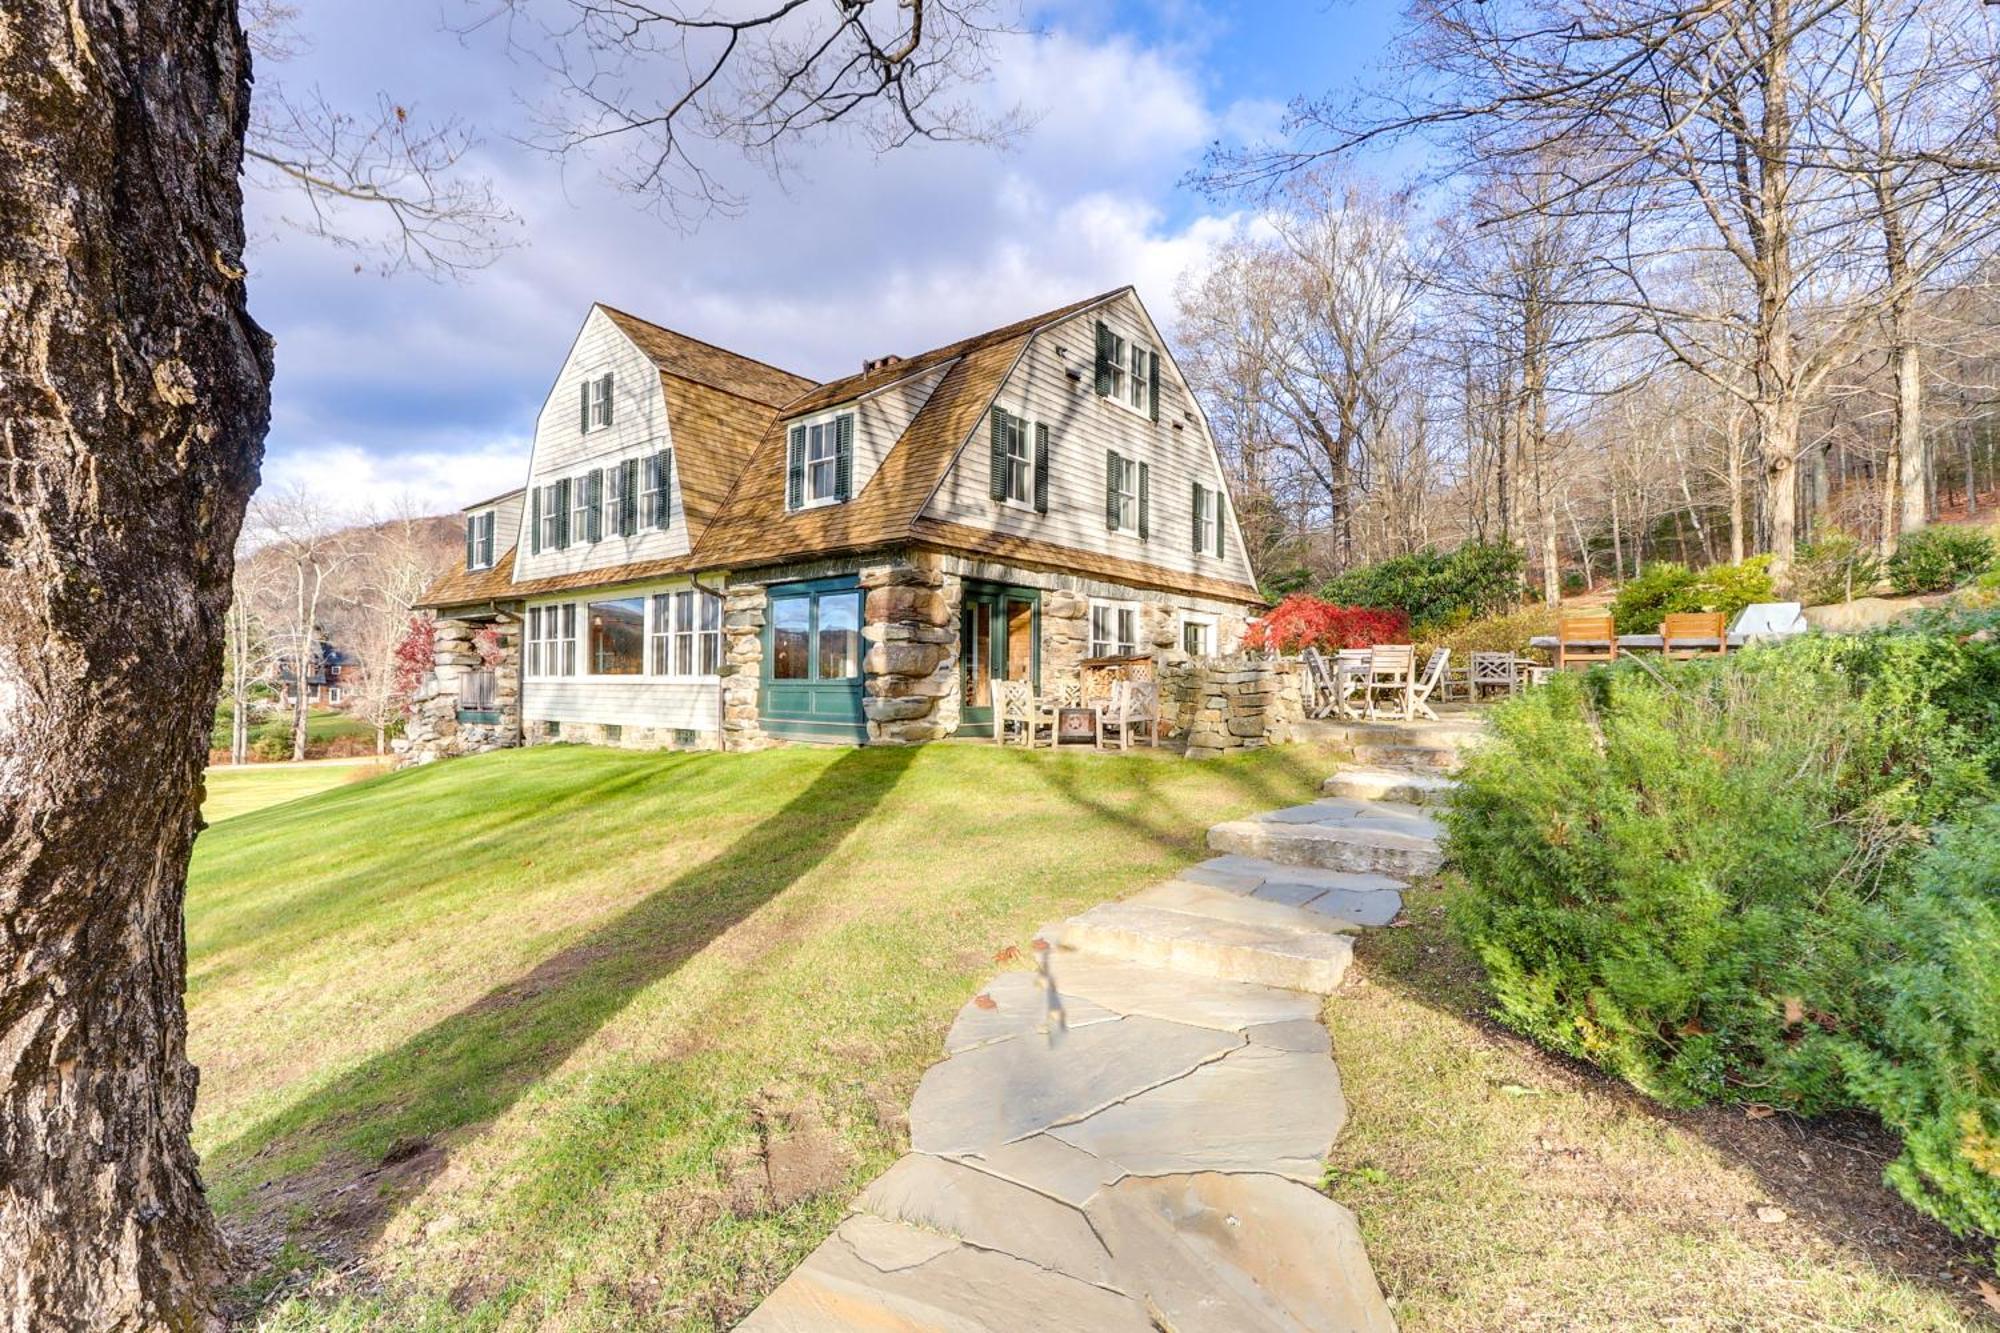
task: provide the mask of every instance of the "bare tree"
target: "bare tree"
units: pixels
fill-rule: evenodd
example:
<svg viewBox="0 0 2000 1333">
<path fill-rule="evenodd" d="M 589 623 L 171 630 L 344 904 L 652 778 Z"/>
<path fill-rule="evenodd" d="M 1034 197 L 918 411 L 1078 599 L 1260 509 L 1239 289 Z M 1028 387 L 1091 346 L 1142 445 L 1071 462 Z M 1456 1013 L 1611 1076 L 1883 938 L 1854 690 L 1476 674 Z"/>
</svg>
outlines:
<svg viewBox="0 0 2000 1333">
<path fill-rule="evenodd" d="M 248 760 L 250 708 L 262 684 L 276 671 L 278 664 L 277 642 L 265 612 L 274 601 L 271 575 L 278 569 L 273 563 L 249 560 L 239 544 L 225 626 L 224 655 L 224 691 L 231 708 L 230 763 L 241 764 Z"/>
<path fill-rule="evenodd" d="M 250 506 L 248 521 L 255 560 L 274 568 L 270 583 L 281 682 L 289 672 L 293 730 L 293 760 L 306 758 L 310 704 L 308 680 L 321 657 L 322 621 L 330 583 L 357 557 L 351 523 L 302 487 L 295 486 L 272 493 L 260 493 Z"/>
<path fill-rule="evenodd" d="M 456 539 L 441 539 L 435 523 L 424 518 L 407 500 L 387 519 L 374 521 L 351 535 L 352 561 L 338 580 L 337 593 L 342 604 L 342 643 L 358 661 L 361 674 L 346 690 L 352 712 L 374 727 L 376 754 L 387 753 L 387 731 L 400 714 L 404 701 L 395 666 L 396 649 L 408 634 L 415 603 L 456 552 Z"/>
</svg>

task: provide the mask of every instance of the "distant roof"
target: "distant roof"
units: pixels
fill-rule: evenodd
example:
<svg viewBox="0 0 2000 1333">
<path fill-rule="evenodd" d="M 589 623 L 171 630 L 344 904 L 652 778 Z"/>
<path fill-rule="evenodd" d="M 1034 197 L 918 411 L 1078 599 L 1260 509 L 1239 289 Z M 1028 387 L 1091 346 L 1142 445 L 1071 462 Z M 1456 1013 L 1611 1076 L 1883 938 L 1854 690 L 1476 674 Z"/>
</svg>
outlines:
<svg viewBox="0 0 2000 1333">
<path fill-rule="evenodd" d="M 460 512 L 491 507 L 523 494 L 525 488 L 518 486 L 490 497 L 461 506 Z"/>
</svg>

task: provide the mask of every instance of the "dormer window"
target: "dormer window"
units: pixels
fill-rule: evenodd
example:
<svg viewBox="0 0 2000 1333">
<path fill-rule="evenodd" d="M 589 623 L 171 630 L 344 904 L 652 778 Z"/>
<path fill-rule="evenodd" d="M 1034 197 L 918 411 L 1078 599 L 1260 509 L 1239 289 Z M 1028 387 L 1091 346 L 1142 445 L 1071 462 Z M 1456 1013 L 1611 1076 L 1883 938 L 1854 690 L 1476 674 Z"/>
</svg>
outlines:
<svg viewBox="0 0 2000 1333">
<path fill-rule="evenodd" d="M 819 421 L 793 425 L 788 434 L 787 505 L 792 511 L 845 501 L 850 496 L 853 444 L 853 413 L 845 413 Z"/>
<path fill-rule="evenodd" d="M 492 510 L 485 510 L 468 516 L 466 526 L 466 566 L 468 570 L 478 570 L 492 568 L 495 558 L 496 513 Z"/>
<path fill-rule="evenodd" d="M 613 420 L 613 373 L 607 372 L 603 375 L 583 381 L 580 386 L 580 429 L 586 434 L 593 430 L 609 427 Z"/>
</svg>

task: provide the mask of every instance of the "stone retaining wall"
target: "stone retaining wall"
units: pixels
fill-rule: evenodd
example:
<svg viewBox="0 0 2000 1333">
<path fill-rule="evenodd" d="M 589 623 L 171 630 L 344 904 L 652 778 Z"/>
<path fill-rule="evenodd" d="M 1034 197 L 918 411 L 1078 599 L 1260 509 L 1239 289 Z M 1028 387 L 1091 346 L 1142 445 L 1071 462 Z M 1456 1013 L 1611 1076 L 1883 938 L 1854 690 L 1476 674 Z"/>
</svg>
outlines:
<svg viewBox="0 0 2000 1333">
<path fill-rule="evenodd" d="M 1294 741 L 1304 717 L 1301 664 L 1295 660 L 1242 657 L 1190 659 L 1163 664 L 1159 673 L 1162 709 L 1175 733 L 1186 738 L 1188 758 L 1210 758 L 1232 751 Z"/>
</svg>

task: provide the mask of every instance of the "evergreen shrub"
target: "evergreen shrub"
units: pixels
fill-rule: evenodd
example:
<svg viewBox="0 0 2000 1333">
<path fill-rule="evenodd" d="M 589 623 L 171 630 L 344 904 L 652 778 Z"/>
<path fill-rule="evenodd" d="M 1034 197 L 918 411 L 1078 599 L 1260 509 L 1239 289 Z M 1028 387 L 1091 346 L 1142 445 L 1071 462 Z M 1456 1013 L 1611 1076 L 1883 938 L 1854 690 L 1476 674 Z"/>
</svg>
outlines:
<svg viewBox="0 0 2000 1333">
<path fill-rule="evenodd" d="M 1910 595 L 1949 590 L 1973 578 L 1993 563 L 1995 552 L 1992 540 L 1982 533 L 1964 527 L 1929 527 L 1903 537 L 1897 550 L 1885 567 L 1892 586 L 1899 594 Z"/>
<path fill-rule="evenodd" d="M 1448 553 L 1430 548 L 1345 572 L 1322 587 L 1321 597 L 1337 603 L 1401 609 L 1418 635 L 1430 633 L 1483 616 L 1511 610 L 1522 602 L 1522 554 L 1514 544 L 1469 542 Z"/>
</svg>

